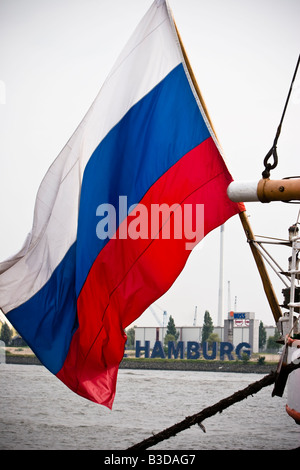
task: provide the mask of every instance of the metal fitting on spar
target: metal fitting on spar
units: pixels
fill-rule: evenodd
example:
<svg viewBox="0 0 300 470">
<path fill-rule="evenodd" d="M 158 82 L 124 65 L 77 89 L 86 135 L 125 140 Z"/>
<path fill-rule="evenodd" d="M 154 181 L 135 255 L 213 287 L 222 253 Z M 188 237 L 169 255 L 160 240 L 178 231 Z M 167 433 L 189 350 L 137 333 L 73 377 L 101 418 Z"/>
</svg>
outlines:
<svg viewBox="0 0 300 470">
<path fill-rule="evenodd" d="M 258 181 L 239 181 L 241 182 L 234 181 L 227 187 L 228 198 L 234 202 L 254 202 L 259 201 L 263 203 L 267 203 L 273 201 L 284 201 L 284 202 L 300 200 L 300 178 L 294 178 L 278 180 L 271 180 L 266 178 Z"/>
</svg>

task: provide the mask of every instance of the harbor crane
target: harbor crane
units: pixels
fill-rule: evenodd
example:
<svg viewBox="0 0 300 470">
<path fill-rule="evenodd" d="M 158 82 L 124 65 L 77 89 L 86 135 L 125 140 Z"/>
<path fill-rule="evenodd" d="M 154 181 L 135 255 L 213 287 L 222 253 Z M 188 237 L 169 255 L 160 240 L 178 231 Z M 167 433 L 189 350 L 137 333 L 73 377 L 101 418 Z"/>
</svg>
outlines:
<svg viewBox="0 0 300 470">
<path fill-rule="evenodd" d="M 166 326 L 167 320 L 167 311 L 162 309 L 161 307 L 156 304 L 152 304 L 149 308 L 152 314 L 159 325 L 159 326 L 163 328 Z M 163 313 L 163 320 L 161 321 L 153 307 L 154 306 L 155 306 L 160 309 Z"/>
</svg>

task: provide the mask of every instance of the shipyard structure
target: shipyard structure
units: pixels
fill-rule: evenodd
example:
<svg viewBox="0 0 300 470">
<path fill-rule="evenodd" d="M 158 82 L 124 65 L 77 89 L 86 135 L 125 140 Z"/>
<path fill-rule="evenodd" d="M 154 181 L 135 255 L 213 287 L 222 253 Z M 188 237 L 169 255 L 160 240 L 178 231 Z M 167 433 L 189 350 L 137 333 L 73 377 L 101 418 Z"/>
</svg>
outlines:
<svg viewBox="0 0 300 470">
<path fill-rule="evenodd" d="M 259 352 L 259 328 L 260 320 L 255 319 L 255 312 L 229 312 L 227 319 L 224 320 L 224 327 L 220 326 L 214 327 L 213 333 L 217 334 L 221 344 L 231 344 L 234 350 L 240 345 L 245 344 L 250 346 L 251 353 L 255 353 Z M 164 339 L 168 328 L 166 327 L 135 327 L 135 337 L 136 347 L 142 349 L 146 347 L 152 350 L 157 342 L 164 344 Z M 186 350 L 189 344 L 202 343 L 202 331 L 203 327 L 199 326 L 183 326 L 177 328 L 179 335 L 177 341 L 183 343 Z M 267 336 L 274 336 L 276 327 L 265 327 Z"/>
</svg>

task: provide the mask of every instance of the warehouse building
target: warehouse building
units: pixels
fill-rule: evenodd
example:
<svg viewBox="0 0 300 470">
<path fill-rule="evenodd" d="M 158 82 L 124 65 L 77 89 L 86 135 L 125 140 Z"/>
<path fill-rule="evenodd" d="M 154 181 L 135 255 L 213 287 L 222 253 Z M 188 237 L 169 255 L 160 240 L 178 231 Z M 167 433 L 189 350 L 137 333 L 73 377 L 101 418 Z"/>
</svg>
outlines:
<svg viewBox="0 0 300 470">
<path fill-rule="evenodd" d="M 252 312 L 229 312 L 227 319 L 224 320 L 224 327 L 214 327 L 213 333 L 217 334 L 221 342 L 231 343 L 235 349 L 240 343 L 246 343 L 250 344 L 252 353 L 256 353 L 259 352 L 259 320 L 255 319 L 255 314 Z M 143 347 L 146 345 L 146 341 L 150 341 L 150 350 L 154 347 L 155 342 L 158 341 L 164 344 L 164 339 L 168 328 L 166 327 L 135 327 L 135 340 L 139 345 Z M 189 342 L 196 342 L 201 343 L 202 339 L 202 327 L 198 326 L 184 326 L 176 328 L 179 333 L 178 341 L 182 341 L 185 345 Z M 275 335 L 276 326 L 272 327 L 266 327 L 267 337 Z"/>
</svg>

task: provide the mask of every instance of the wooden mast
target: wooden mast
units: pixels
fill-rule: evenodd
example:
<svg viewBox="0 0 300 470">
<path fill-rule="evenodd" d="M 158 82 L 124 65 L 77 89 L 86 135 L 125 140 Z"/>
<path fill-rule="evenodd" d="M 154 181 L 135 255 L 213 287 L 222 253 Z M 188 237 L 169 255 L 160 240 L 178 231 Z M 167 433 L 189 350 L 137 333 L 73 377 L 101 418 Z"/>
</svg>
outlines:
<svg viewBox="0 0 300 470">
<path fill-rule="evenodd" d="M 248 217 L 246 212 L 241 212 L 239 215 L 243 227 L 253 255 L 256 264 L 261 278 L 264 290 L 275 320 L 277 323 L 282 314 L 278 301 L 271 282 L 263 259 L 260 252 L 257 247 L 255 243 L 255 238 L 250 225 Z"/>
<path fill-rule="evenodd" d="M 259 273 L 261 278 L 264 290 L 272 312 L 274 318 L 277 323 L 282 314 L 278 301 L 271 282 L 262 256 L 255 243 L 255 238 L 246 213 L 245 211 L 239 214 L 240 219 L 248 241 Z M 217 136 L 201 93 L 188 58 L 175 22 L 173 17 L 174 24 L 183 56 L 186 65 L 195 90 L 205 113 L 212 130 L 217 140 Z"/>
</svg>

